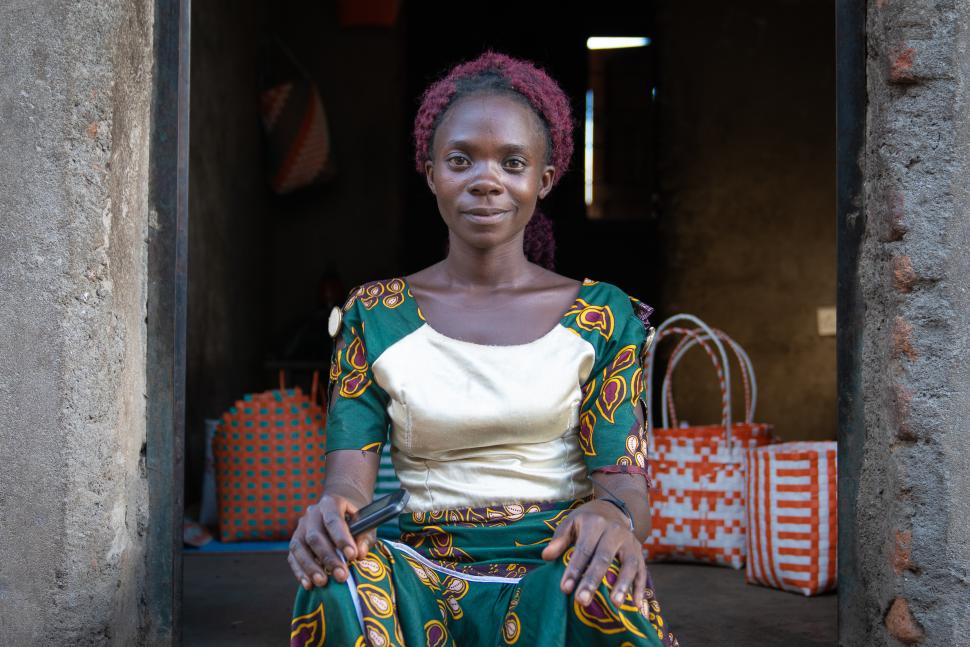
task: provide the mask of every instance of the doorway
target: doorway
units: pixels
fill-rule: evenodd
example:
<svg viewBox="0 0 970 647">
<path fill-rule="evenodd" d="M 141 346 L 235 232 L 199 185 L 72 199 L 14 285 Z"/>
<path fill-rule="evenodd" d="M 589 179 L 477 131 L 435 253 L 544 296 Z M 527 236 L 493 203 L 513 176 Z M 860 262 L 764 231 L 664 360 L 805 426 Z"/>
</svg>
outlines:
<svg viewBox="0 0 970 647">
<path fill-rule="evenodd" d="M 193 17 L 188 307 L 185 484 L 186 510 L 195 515 L 204 491 L 205 425 L 245 393 L 273 388 L 283 367 L 290 384 L 309 385 L 309 374 L 326 366 L 329 350 L 322 318 L 333 296 L 365 280 L 412 272 L 441 258 L 445 232 L 423 180 L 411 170 L 410 127 L 419 91 L 453 62 L 475 55 L 486 46 L 541 62 L 575 100 L 574 115 L 587 116 L 592 74 L 588 36 L 640 36 L 651 39 L 641 63 L 651 69 L 631 83 L 644 82 L 643 140 L 647 153 L 635 166 L 648 179 L 629 207 L 591 218 L 581 137 L 577 136 L 573 168 L 543 206 L 556 224 L 558 271 L 612 282 L 657 307 L 660 318 L 689 308 L 733 334 L 751 353 L 764 387 L 760 417 L 775 424 L 786 440 L 836 438 L 835 339 L 817 334 L 819 309 L 835 306 L 835 188 L 832 184 L 835 82 L 831 3 L 760 3 L 744 8 L 712 5 L 702 12 L 660 3 L 636 17 L 602 2 L 553 38 L 535 37 L 551 19 L 543 11 L 526 8 L 490 21 L 467 21 L 446 3 L 404 4 L 390 25 L 347 24 L 339 3 L 285 3 L 270 12 L 257 2 L 196 5 Z M 244 604 L 223 602 L 221 619 L 210 604 L 228 591 L 240 592 L 257 608 L 269 608 L 245 582 L 275 582 L 266 589 L 284 612 L 289 575 L 282 552 L 185 553 L 185 644 L 245 643 L 285 634 L 288 619 L 257 622 Z M 316 80 L 332 131 L 334 179 L 284 196 L 269 190 L 257 107 L 266 79 L 288 65 Z M 673 624 L 678 617 L 703 639 L 711 615 L 685 603 L 681 612 L 670 598 L 683 580 L 699 583 L 729 600 L 752 588 L 701 567 L 659 565 L 653 570 Z M 703 365 L 685 363 L 682 412 L 697 421 L 713 418 L 716 384 L 706 384 Z M 815 644 L 835 643 L 834 596 L 787 608 L 783 613 L 806 618 L 798 636 L 814 633 Z M 812 33 L 812 57 L 788 31 Z M 811 368 L 796 385 L 789 380 L 792 365 Z M 461 39 L 453 43 L 441 25 L 460 26 Z"/>
</svg>

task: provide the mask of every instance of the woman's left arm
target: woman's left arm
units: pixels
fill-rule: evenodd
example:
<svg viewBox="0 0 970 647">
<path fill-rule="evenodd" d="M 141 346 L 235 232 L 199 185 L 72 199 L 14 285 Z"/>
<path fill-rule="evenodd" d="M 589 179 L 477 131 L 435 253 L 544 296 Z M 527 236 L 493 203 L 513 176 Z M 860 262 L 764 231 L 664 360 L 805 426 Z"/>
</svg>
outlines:
<svg viewBox="0 0 970 647">
<path fill-rule="evenodd" d="M 642 544 L 651 527 L 648 501 L 647 452 L 643 354 L 651 342 L 647 318 L 653 309 L 625 294 L 606 294 L 601 305 L 589 305 L 618 319 L 586 339 L 597 348 L 597 361 L 582 389 L 579 436 L 596 498 L 574 509 L 557 527 L 551 540 L 542 553 L 543 559 L 552 560 L 567 554 L 567 564 L 559 585 L 565 594 L 574 592 L 578 603 L 588 606 L 615 559 L 620 562 L 620 570 L 612 585 L 611 598 L 617 606 L 623 605 L 627 595 L 631 596 L 635 609 L 640 609 L 648 579 Z M 580 336 L 589 331 L 589 322 L 580 322 L 581 314 L 577 319 Z M 604 499 L 621 500 L 627 513 L 613 503 Z"/>
<path fill-rule="evenodd" d="M 585 607 L 592 599 L 595 591 L 614 559 L 620 561 L 620 571 L 613 587 L 612 598 L 616 605 L 621 606 L 629 593 L 636 609 L 640 608 L 647 579 L 647 572 L 642 551 L 642 542 L 649 530 L 649 512 L 645 479 L 639 475 L 615 473 L 596 473 L 592 479 L 596 496 L 615 497 L 622 500 L 633 518 L 634 530 L 630 530 L 630 520 L 619 507 L 597 497 L 575 509 L 557 528 L 551 541 L 541 553 L 545 560 L 557 559 L 573 544 L 575 547 L 560 582 L 561 591 L 568 594 L 575 590 L 577 599 Z"/>
<path fill-rule="evenodd" d="M 620 499 L 625 505 L 634 526 L 633 533 L 642 545 L 649 534 L 651 523 L 648 494 L 649 480 L 639 474 L 619 472 L 608 472 L 606 467 L 593 471 L 590 479 L 594 486 L 594 496 Z M 630 429 L 645 434 L 645 406 L 641 400 L 634 410 L 635 425 Z"/>
</svg>

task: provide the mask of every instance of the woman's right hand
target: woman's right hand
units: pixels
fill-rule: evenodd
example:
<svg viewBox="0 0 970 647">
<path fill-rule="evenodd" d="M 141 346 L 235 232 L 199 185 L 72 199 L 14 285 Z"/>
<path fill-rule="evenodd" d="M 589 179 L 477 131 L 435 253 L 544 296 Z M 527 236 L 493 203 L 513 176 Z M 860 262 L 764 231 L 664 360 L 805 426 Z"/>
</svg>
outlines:
<svg viewBox="0 0 970 647">
<path fill-rule="evenodd" d="M 307 591 L 314 586 L 325 586 L 330 576 L 338 582 L 345 582 L 350 574 L 346 563 L 365 555 L 376 542 L 376 530 L 372 529 L 359 535 L 356 539 L 351 536 L 346 518 L 355 515 L 361 506 L 338 494 L 324 494 L 319 503 L 309 506 L 299 521 L 289 544 L 288 562 L 295 576 Z"/>
</svg>

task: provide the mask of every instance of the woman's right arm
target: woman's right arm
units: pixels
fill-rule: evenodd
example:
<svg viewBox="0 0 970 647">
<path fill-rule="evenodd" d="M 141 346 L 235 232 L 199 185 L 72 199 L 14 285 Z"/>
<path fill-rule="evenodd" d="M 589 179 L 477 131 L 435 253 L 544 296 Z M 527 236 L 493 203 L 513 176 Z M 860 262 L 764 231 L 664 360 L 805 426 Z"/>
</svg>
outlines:
<svg viewBox="0 0 970 647">
<path fill-rule="evenodd" d="M 380 460 L 380 449 L 386 443 L 389 420 L 387 410 L 389 397 L 376 382 L 370 364 L 364 337 L 364 311 L 357 298 L 363 292 L 359 286 L 351 291 L 342 309 L 342 321 L 338 320 L 337 332 L 331 332 L 334 338 L 329 375 L 329 393 L 326 424 L 326 476 L 321 501 L 308 507 L 298 523 L 290 542 L 288 558 L 291 570 L 307 591 L 314 585 L 323 586 L 332 578 L 344 583 L 349 576 L 347 562 L 362 558 L 376 542 L 376 528 L 352 537 L 346 519 L 372 501 Z M 379 329 L 380 321 L 371 318 L 368 328 Z"/>
<path fill-rule="evenodd" d="M 345 582 L 349 574 L 346 565 L 336 551 L 342 552 L 348 562 L 364 556 L 376 542 L 376 529 L 371 529 L 354 538 L 350 534 L 346 516 L 353 515 L 372 500 L 380 458 L 379 452 L 358 450 L 335 450 L 327 454 L 324 493 L 319 502 L 309 506 L 298 524 L 289 544 L 288 562 L 294 574 L 307 591 L 314 585 L 325 586 L 328 580 L 328 572 L 338 582 Z"/>
</svg>

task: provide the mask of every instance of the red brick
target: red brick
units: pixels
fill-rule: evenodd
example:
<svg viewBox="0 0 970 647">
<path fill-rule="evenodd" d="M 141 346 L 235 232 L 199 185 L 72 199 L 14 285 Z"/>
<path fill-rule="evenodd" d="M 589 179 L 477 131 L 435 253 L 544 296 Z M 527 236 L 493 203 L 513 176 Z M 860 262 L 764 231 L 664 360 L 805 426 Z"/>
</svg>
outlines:
<svg viewBox="0 0 970 647">
<path fill-rule="evenodd" d="M 897 357 L 904 355 L 911 360 L 917 358 L 917 353 L 912 344 L 912 326 L 901 317 L 897 315 L 892 333 L 892 353 Z"/>
<path fill-rule="evenodd" d="M 896 575 L 900 575 L 904 571 L 913 569 L 910 559 L 912 536 L 910 531 L 902 531 L 896 530 L 892 560 L 893 569 Z"/>
<path fill-rule="evenodd" d="M 918 80 L 913 73 L 915 50 L 911 47 L 906 47 L 895 51 L 891 55 L 891 61 L 889 71 L 889 79 L 890 83 L 899 84 L 909 84 L 916 83 Z"/>
<path fill-rule="evenodd" d="M 905 255 L 894 257 L 893 262 L 893 284 L 896 290 L 903 293 L 910 293 L 917 279 L 916 273 L 913 268 L 911 258 Z"/>
<path fill-rule="evenodd" d="M 913 617 L 907 601 L 900 597 L 896 597 L 885 616 L 885 625 L 892 636 L 905 644 L 915 644 L 921 642 L 924 638 L 924 631 Z"/>
</svg>

